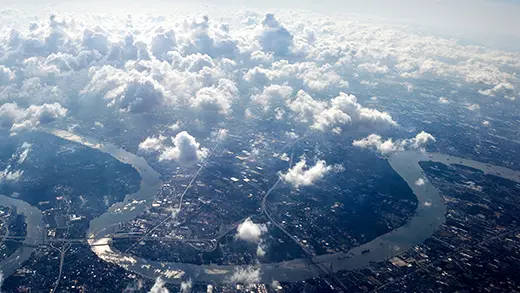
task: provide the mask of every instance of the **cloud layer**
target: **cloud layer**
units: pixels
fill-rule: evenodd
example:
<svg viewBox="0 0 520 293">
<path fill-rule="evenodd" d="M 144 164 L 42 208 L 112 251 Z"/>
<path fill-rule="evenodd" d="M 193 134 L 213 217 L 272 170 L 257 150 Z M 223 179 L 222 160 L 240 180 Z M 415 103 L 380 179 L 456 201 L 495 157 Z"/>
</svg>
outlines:
<svg viewBox="0 0 520 293">
<path fill-rule="evenodd" d="M 138 114 L 165 115 L 179 110 L 185 116 L 207 119 L 242 117 L 260 118 L 273 115 L 280 121 L 303 123 L 314 129 L 339 133 L 351 126 L 376 128 L 398 125 L 389 113 L 362 105 L 354 95 L 348 93 L 351 82 L 371 88 L 392 80 L 391 84 L 404 85 L 411 90 L 416 82 L 434 79 L 454 88 L 471 88 L 477 96 L 495 98 L 506 103 L 519 97 L 520 80 L 516 73 L 520 68 L 520 53 L 492 50 L 477 46 L 462 45 L 453 40 L 412 33 L 393 28 L 302 13 L 286 15 L 262 14 L 252 11 L 238 11 L 226 15 L 167 17 L 139 16 L 128 18 L 114 16 L 102 17 L 95 15 L 51 15 L 46 18 L 38 18 L 25 29 L 6 23 L 0 38 L 0 101 L 3 107 L 0 117 L 0 126 L 21 130 L 63 118 L 80 119 L 74 115 L 83 110 L 88 113 L 109 112 L 116 116 Z M 452 97 L 442 97 L 441 104 Z"/>
</svg>

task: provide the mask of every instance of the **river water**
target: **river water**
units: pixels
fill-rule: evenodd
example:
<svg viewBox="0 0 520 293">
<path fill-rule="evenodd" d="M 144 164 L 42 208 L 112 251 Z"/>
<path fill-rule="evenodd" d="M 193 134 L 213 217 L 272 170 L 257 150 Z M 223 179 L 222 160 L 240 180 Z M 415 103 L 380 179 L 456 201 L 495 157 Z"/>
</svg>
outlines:
<svg viewBox="0 0 520 293">
<path fill-rule="evenodd" d="M 42 244 L 43 237 L 45 237 L 45 232 L 42 212 L 37 208 L 32 206 L 24 201 L 9 197 L 4 195 L 0 195 L 0 205 L 8 207 L 17 206 L 17 212 L 24 215 L 27 226 L 26 238 L 25 238 L 23 246 L 17 250 L 7 258 L 0 262 L 0 271 L 6 276 L 8 276 L 15 272 L 23 262 L 27 261 L 38 245 Z"/>
<path fill-rule="evenodd" d="M 60 138 L 82 144 L 106 153 L 123 163 L 131 164 L 143 178 L 138 192 L 126 196 L 123 202 L 114 204 L 105 213 L 91 221 L 88 236 L 95 238 L 89 241 L 92 251 L 103 260 L 116 264 L 126 269 L 150 278 L 162 277 L 166 282 L 179 283 L 182 278 L 189 277 L 195 281 L 222 282 L 231 277 L 236 269 L 244 269 L 249 266 L 215 265 L 198 265 L 182 263 L 152 261 L 119 252 L 110 245 L 110 236 L 119 230 L 119 224 L 133 220 L 149 206 L 162 184 L 159 174 L 151 168 L 145 160 L 112 144 L 95 139 L 84 137 L 63 130 L 49 130 L 48 132 Z M 322 255 L 315 257 L 314 261 L 335 271 L 361 268 L 372 262 L 382 261 L 399 254 L 429 238 L 445 219 L 446 208 L 439 195 L 439 191 L 427 181 L 419 162 L 430 161 L 451 164 L 455 163 L 481 170 L 485 173 L 520 182 L 520 172 L 478 162 L 440 154 L 405 151 L 390 156 L 388 160 L 391 166 L 407 183 L 418 199 L 418 207 L 416 213 L 407 224 L 362 245 L 354 248 L 348 252 Z M 321 273 L 306 259 L 294 259 L 289 261 L 257 265 L 256 268 L 260 269 L 262 282 L 269 283 L 274 279 L 281 281 L 298 281 L 317 276 Z M 33 222 L 27 223 L 41 228 L 43 218 L 35 218 Z M 32 233 L 42 233 L 37 229 L 31 229 Z M 421 177 L 425 182 L 416 184 Z M 26 251 L 23 256 L 28 258 L 27 253 Z"/>
</svg>

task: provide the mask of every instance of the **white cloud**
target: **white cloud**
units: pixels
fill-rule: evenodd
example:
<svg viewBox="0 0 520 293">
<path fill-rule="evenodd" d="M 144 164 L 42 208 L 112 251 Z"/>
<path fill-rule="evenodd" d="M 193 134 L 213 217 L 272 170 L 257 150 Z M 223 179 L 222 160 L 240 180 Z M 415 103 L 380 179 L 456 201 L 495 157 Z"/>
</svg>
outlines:
<svg viewBox="0 0 520 293">
<path fill-rule="evenodd" d="M 186 281 L 182 281 L 180 287 L 180 292 L 182 293 L 186 293 L 190 292 L 193 285 L 192 279 L 190 277 L 190 279 Z"/>
<path fill-rule="evenodd" d="M 153 36 L 151 43 L 151 51 L 154 56 L 159 59 L 162 60 L 166 59 L 167 53 L 174 50 L 177 44 L 175 32 L 172 29 L 167 31 L 161 31 L 157 32 L 157 34 Z"/>
<path fill-rule="evenodd" d="M 238 267 L 237 267 L 234 272 L 233 274 L 227 281 L 234 284 L 236 283 L 245 284 L 255 284 L 260 282 L 260 276 L 261 272 L 259 268 L 251 267 L 244 268 Z"/>
<path fill-rule="evenodd" d="M 234 82 L 230 80 L 224 79 L 220 79 L 217 86 L 206 87 L 199 90 L 191 100 L 192 107 L 198 108 L 198 109 L 206 111 L 215 112 L 223 114 L 230 114 L 232 104 L 234 100 L 238 98 L 238 90 Z"/>
<path fill-rule="evenodd" d="M 229 134 L 229 130 L 227 129 L 219 129 L 216 135 L 216 139 L 219 141 L 222 141 L 226 139 L 227 138 Z"/>
<path fill-rule="evenodd" d="M 260 244 L 259 244 L 256 251 L 257 257 L 264 257 L 266 253 L 264 245 Z"/>
<path fill-rule="evenodd" d="M 273 280 L 270 285 L 271 287 L 271 289 L 275 290 L 279 290 L 281 289 L 281 285 L 280 285 L 279 281 L 275 280 Z"/>
<path fill-rule="evenodd" d="M 92 79 L 82 92 L 83 94 L 100 95 L 108 102 L 106 107 L 114 107 L 123 111 L 134 113 L 138 113 L 147 112 L 163 103 L 165 95 L 165 89 L 159 82 L 143 73 L 133 70 L 129 72 L 107 65 L 99 68 L 93 67 L 89 70 Z"/>
<path fill-rule="evenodd" d="M 511 100 L 515 100 L 517 94 L 514 85 L 508 82 L 501 82 L 492 88 L 484 90 L 479 90 L 479 93 L 483 95 L 490 96 L 494 96 L 492 97 L 498 96 Z"/>
<path fill-rule="evenodd" d="M 10 128 L 12 132 L 20 131 L 21 130 L 34 128 L 40 125 L 47 124 L 56 120 L 67 116 L 68 110 L 63 107 L 58 103 L 38 105 L 32 105 L 25 109 L 20 108 L 16 103 L 6 103 L 0 106 L 0 126 Z"/>
<path fill-rule="evenodd" d="M 289 108 L 298 115 L 299 120 L 303 122 L 312 122 L 311 127 L 323 131 L 330 129 L 336 129 L 335 132 L 341 131 L 341 127 L 345 125 L 360 126 L 371 128 L 392 127 L 398 125 L 388 113 L 379 111 L 371 108 L 364 107 L 358 103 L 356 97 L 342 92 L 339 95 L 328 102 L 317 101 L 308 94 L 300 90 L 294 100 L 288 101 Z"/>
<path fill-rule="evenodd" d="M 465 107 L 469 110 L 472 111 L 480 110 L 480 105 L 478 104 L 469 104 Z"/>
<path fill-rule="evenodd" d="M 193 164 L 205 158 L 209 153 L 208 149 L 202 148 L 195 138 L 185 131 L 183 131 L 171 138 L 172 145 L 167 144 L 167 137 L 161 135 L 157 137 L 149 137 L 140 143 L 138 147 L 141 150 L 147 152 L 159 152 L 158 159 L 160 161 L 167 161 L 174 160 L 184 164 Z"/>
<path fill-rule="evenodd" d="M 172 138 L 173 146 L 171 147 L 165 147 L 163 151 L 159 156 L 159 161 L 168 160 L 176 160 L 182 163 L 191 164 L 199 161 L 205 158 L 209 153 L 207 149 L 201 148 L 199 143 L 197 142 L 195 138 L 185 131 L 183 131 Z"/>
<path fill-rule="evenodd" d="M 163 279 L 159 277 L 158 277 L 155 282 L 153 286 L 150 290 L 149 293 L 169 293 L 169 290 L 165 287 L 165 283 Z"/>
<path fill-rule="evenodd" d="M 14 73 L 9 68 L 2 65 L 0 65 L 0 86 L 6 85 L 13 81 L 15 77 Z"/>
<path fill-rule="evenodd" d="M 449 99 L 448 99 L 444 97 L 440 97 L 439 99 L 439 103 L 443 104 L 447 104 L 449 103 Z"/>
<path fill-rule="evenodd" d="M 139 144 L 138 148 L 141 150 L 148 152 L 157 152 L 162 150 L 165 148 L 164 143 L 165 142 L 167 138 L 161 135 L 157 137 L 149 137 Z"/>
<path fill-rule="evenodd" d="M 396 152 L 403 151 L 407 149 L 422 149 L 427 143 L 435 141 L 435 138 L 430 134 L 422 131 L 413 138 L 409 139 L 398 140 L 388 139 L 384 140 L 380 135 L 372 134 L 367 137 L 360 140 L 355 140 L 353 143 L 354 146 L 362 148 L 372 149 L 384 155 L 388 155 Z"/>
<path fill-rule="evenodd" d="M 262 234 L 266 232 L 267 232 L 267 227 L 265 225 L 261 224 L 256 224 L 249 218 L 248 217 L 245 221 L 240 224 L 239 225 L 237 229 L 237 234 L 234 236 L 238 239 L 239 239 L 250 242 L 259 243 L 261 239 Z"/>
<path fill-rule="evenodd" d="M 251 98 L 253 102 L 262 106 L 264 110 L 278 106 L 282 105 L 289 99 L 293 92 L 293 90 L 290 86 L 282 85 L 271 85 L 264 87 L 263 92 L 259 94 L 253 95 Z"/>
<path fill-rule="evenodd" d="M 20 164 L 24 162 L 27 158 L 32 146 L 30 143 L 24 142 L 22 145 L 18 150 L 19 154 L 17 158 L 17 163 Z"/>
<path fill-rule="evenodd" d="M 396 124 L 389 114 L 361 106 L 356 100 L 348 101 L 350 95 L 337 93 L 348 91 L 348 79 L 366 81 L 375 87 L 385 83 L 378 74 L 406 87 L 398 90 L 412 90 L 416 80 L 434 78 L 446 88 L 455 85 L 472 85 L 483 95 L 502 97 L 512 100 L 518 97 L 519 77 L 513 73 L 520 69 L 520 54 L 461 44 L 454 40 L 413 33 L 394 27 L 303 13 L 260 14 L 254 11 L 226 10 L 224 14 L 214 10 L 211 16 L 195 17 L 185 14 L 167 18 L 157 14 L 132 18 L 83 14 L 79 15 L 62 14 L 35 18 L 29 29 L 17 29 L 14 24 L 6 23 L 5 34 L 0 35 L 0 99 L 4 103 L 14 103 L 25 106 L 58 103 L 74 114 L 86 104 L 98 110 L 102 106 L 121 115 L 136 113 L 164 114 L 189 109 L 190 113 L 200 111 L 207 117 L 209 111 L 230 117 L 235 108 L 257 115 L 248 109 L 255 106 L 275 111 L 274 116 L 281 122 L 293 116 L 318 130 L 345 131 L 347 125 L 379 126 Z M 338 104 L 332 105 L 330 95 L 337 95 Z"/>
<path fill-rule="evenodd" d="M 23 170 L 10 171 L 11 167 L 12 166 L 8 166 L 5 170 L 1 171 L 0 172 L 0 182 L 15 182 L 20 180 L 21 179 L 24 172 Z"/>
<path fill-rule="evenodd" d="M 266 14 L 264 19 L 262 23 L 263 27 L 263 31 L 259 37 L 259 41 L 264 51 L 273 53 L 276 55 L 282 55 L 280 56 L 288 55 L 293 44 L 293 35 L 284 27 L 280 24 L 273 14 Z"/>
<path fill-rule="evenodd" d="M 425 184 L 425 180 L 424 178 L 420 178 L 415 181 L 415 185 L 419 186 L 423 186 Z"/>
<path fill-rule="evenodd" d="M 314 166 L 308 167 L 305 159 L 302 159 L 297 163 L 284 174 L 281 174 L 282 179 L 297 188 L 301 186 L 308 186 L 313 185 L 316 181 L 320 180 L 325 177 L 326 174 L 332 171 L 339 170 L 341 169 L 341 166 L 328 166 L 324 160 L 318 160 Z"/>
</svg>

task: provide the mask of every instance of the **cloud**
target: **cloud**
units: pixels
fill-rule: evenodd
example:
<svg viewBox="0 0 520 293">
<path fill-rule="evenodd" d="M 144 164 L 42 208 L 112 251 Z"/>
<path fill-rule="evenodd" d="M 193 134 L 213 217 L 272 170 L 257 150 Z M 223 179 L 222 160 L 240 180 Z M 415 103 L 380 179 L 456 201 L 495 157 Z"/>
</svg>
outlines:
<svg viewBox="0 0 520 293">
<path fill-rule="evenodd" d="M 147 152 L 154 152 L 159 153 L 158 158 L 159 161 L 169 161 L 174 160 L 184 164 L 192 164 L 202 160 L 209 154 L 208 149 L 202 148 L 195 138 L 186 131 L 183 131 L 178 133 L 175 137 L 171 137 L 171 146 L 168 142 L 167 137 L 161 135 L 157 137 L 148 137 L 138 145 L 138 149 Z"/>
<path fill-rule="evenodd" d="M 224 79 L 220 79 L 217 86 L 206 87 L 199 90 L 191 100 L 192 107 L 197 108 L 204 111 L 215 112 L 226 115 L 230 113 L 232 104 L 234 100 L 238 98 L 238 90 L 234 82 L 230 80 Z"/>
<path fill-rule="evenodd" d="M 495 97 L 498 96 L 511 100 L 515 100 L 516 98 L 517 93 L 516 93 L 514 85 L 508 82 L 501 82 L 492 88 L 484 90 L 479 90 L 479 93 L 483 95 Z"/>
<path fill-rule="evenodd" d="M 67 116 L 68 110 L 57 103 L 38 105 L 32 105 L 25 109 L 20 108 L 16 103 L 6 103 L 0 106 L 0 126 L 6 128 L 10 128 L 11 132 L 14 132 L 26 129 L 31 129 L 38 126 L 50 123 L 56 120 Z"/>
<path fill-rule="evenodd" d="M 305 159 L 302 159 L 297 163 L 284 174 L 281 174 L 281 178 L 286 182 L 290 183 L 297 188 L 301 186 L 308 186 L 313 185 L 316 181 L 320 180 L 325 177 L 326 174 L 332 171 L 340 171 L 342 167 L 339 165 L 332 166 L 328 166 L 324 160 L 318 160 L 314 166 L 308 167 Z"/>
<path fill-rule="evenodd" d="M 423 186 L 425 183 L 425 182 L 424 178 L 420 178 L 415 181 L 415 185 L 419 186 Z"/>
<path fill-rule="evenodd" d="M 266 251 L 265 245 L 261 244 L 258 244 L 256 252 L 258 258 L 259 257 L 264 257 L 266 253 L 265 249 Z"/>
<path fill-rule="evenodd" d="M 16 182 L 20 180 L 21 179 L 24 172 L 25 171 L 21 170 L 11 171 L 11 165 L 7 166 L 5 170 L 1 171 L 0 172 L 0 183 L 3 182 Z"/>
<path fill-rule="evenodd" d="M 227 129 L 219 129 L 216 135 L 216 137 L 217 141 L 221 141 L 225 140 L 228 136 L 229 134 L 229 130 Z"/>
<path fill-rule="evenodd" d="M 235 237 L 242 240 L 255 243 L 259 243 L 261 239 L 262 234 L 266 232 L 267 232 L 267 227 L 265 225 L 261 224 L 256 224 L 250 219 L 252 218 L 247 218 L 245 221 L 240 224 L 239 225 L 237 229 L 237 233 Z"/>
<path fill-rule="evenodd" d="M 193 284 L 192 281 L 191 277 L 190 279 L 186 281 L 182 281 L 180 287 L 180 292 L 182 293 L 186 293 L 190 292 Z"/>
<path fill-rule="evenodd" d="M 17 163 L 20 164 L 24 162 L 27 158 L 32 146 L 30 143 L 24 142 L 20 148 L 18 150 L 19 154 L 17 157 Z M 16 154 L 12 157 L 16 159 Z"/>
<path fill-rule="evenodd" d="M 449 99 L 448 99 L 444 97 L 440 97 L 439 99 L 439 103 L 443 104 L 447 104 L 449 103 Z"/>
<path fill-rule="evenodd" d="M 15 74 L 10 70 L 11 69 L 0 64 L 0 86 L 6 85 L 13 81 L 15 77 Z"/>
<path fill-rule="evenodd" d="M 413 138 L 409 139 L 398 140 L 388 139 L 384 140 L 380 135 L 372 134 L 367 137 L 360 140 L 355 140 L 353 143 L 354 146 L 362 148 L 372 149 L 384 155 L 388 155 L 397 152 L 403 151 L 409 149 L 422 149 L 427 143 L 435 141 L 435 138 L 430 134 L 422 131 Z"/>
<path fill-rule="evenodd" d="M 259 37 L 259 41 L 261 46 L 264 51 L 273 53 L 280 56 L 288 55 L 293 44 L 293 35 L 284 27 L 280 24 L 273 14 L 266 14 L 264 19 L 262 23 L 263 27 L 263 30 Z"/>
<path fill-rule="evenodd" d="M 280 285 L 279 281 L 275 280 L 273 280 L 270 285 L 271 287 L 271 289 L 276 290 L 277 290 L 281 289 L 281 285 Z"/>
<path fill-rule="evenodd" d="M 159 157 L 159 161 L 166 160 L 176 160 L 180 162 L 187 163 L 192 163 L 197 162 L 205 158 L 208 154 L 208 150 L 200 147 L 200 145 L 193 136 L 191 136 L 187 131 L 182 131 L 173 138 L 172 137 L 173 147 L 166 147 L 163 152 Z"/>
<path fill-rule="evenodd" d="M 235 268 L 234 272 L 227 281 L 234 284 L 236 283 L 245 284 L 256 284 L 260 282 L 260 275 L 261 273 L 260 268 L 250 267 L 244 268 L 239 267 Z"/>
<path fill-rule="evenodd" d="M 297 117 L 303 122 L 312 122 L 310 127 L 323 131 L 338 128 L 340 130 L 343 125 L 362 126 L 369 128 L 376 128 L 393 127 L 399 125 L 392 118 L 390 114 L 373 109 L 361 106 L 354 95 L 350 95 L 342 92 L 339 95 L 328 102 L 317 101 L 304 91 L 299 91 L 295 99 L 288 102 L 289 108 L 298 115 Z"/>
<path fill-rule="evenodd" d="M 132 113 L 140 113 L 147 112 L 160 105 L 164 102 L 165 90 L 161 84 L 149 76 L 134 70 L 128 72 L 107 65 L 99 68 L 94 67 L 90 69 L 91 80 L 82 92 L 83 94 L 102 95 L 104 100 L 108 101 L 107 107 L 113 107 L 120 110 Z"/>
<path fill-rule="evenodd" d="M 263 92 L 259 94 L 253 95 L 251 98 L 253 102 L 261 106 L 265 112 L 271 108 L 274 108 L 278 106 L 283 106 L 293 93 L 293 89 L 289 86 L 283 85 L 271 85 L 264 87 Z"/>
<path fill-rule="evenodd" d="M 167 53 L 174 50 L 177 46 L 176 35 L 172 29 L 167 31 L 161 31 L 157 32 L 157 34 L 153 36 L 151 43 L 151 52 L 157 59 L 162 60 L 166 59 Z"/>
<path fill-rule="evenodd" d="M 165 147 L 164 142 L 165 142 L 167 138 L 161 135 L 157 137 L 149 137 L 139 144 L 138 148 L 146 152 L 157 152 L 163 150 Z"/>
<path fill-rule="evenodd" d="M 475 111 L 480 110 L 480 105 L 475 103 L 476 104 L 470 104 L 466 105 L 466 108 L 471 111 Z"/>
<path fill-rule="evenodd" d="M 150 290 L 149 293 L 169 293 L 169 290 L 165 287 L 165 283 L 163 279 L 159 277 L 158 277 L 155 282 L 153 286 Z"/>
<path fill-rule="evenodd" d="M 318 130 L 339 133 L 351 127 L 384 127 L 398 124 L 388 113 L 363 106 L 348 93 L 350 84 L 358 85 L 364 80 L 361 90 L 366 87 L 368 79 L 372 87 L 385 86 L 389 80 L 406 87 L 396 87 L 396 96 L 424 80 L 435 80 L 445 88 L 464 86 L 478 90 L 482 95 L 505 98 L 505 104 L 519 96 L 520 80 L 516 73 L 520 67 L 520 54 L 460 44 L 454 40 L 413 33 L 393 27 L 304 13 L 262 14 L 237 10 L 198 17 L 179 15 L 168 17 L 155 14 L 146 16 L 124 18 L 84 14 L 79 16 L 64 14 L 30 18 L 35 21 L 22 30 L 9 22 L 0 37 L 0 101 L 25 107 L 57 103 L 68 109 L 74 123 L 81 124 L 80 112 L 96 113 L 100 110 L 115 111 L 116 117 L 146 113 L 159 118 L 179 111 L 187 116 L 194 114 L 201 119 L 214 118 L 215 113 L 229 119 L 246 111 L 252 116 L 263 117 L 255 109 L 270 110 L 280 124 L 293 118 Z M 336 96 L 334 105 L 330 96 Z"/>
</svg>

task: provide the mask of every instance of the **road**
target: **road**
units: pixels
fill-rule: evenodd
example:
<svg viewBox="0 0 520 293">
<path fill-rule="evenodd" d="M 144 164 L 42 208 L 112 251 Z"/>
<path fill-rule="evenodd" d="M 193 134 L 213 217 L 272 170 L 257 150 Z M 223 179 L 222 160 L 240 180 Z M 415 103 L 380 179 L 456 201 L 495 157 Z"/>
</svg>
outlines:
<svg viewBox="0 0 520 293">
<path fill-rule="evenodd" d="M 338 285 L 346 292 L 348 289 L 337 277 L 332 270 L 330 270 L 314 260 L 315 254 L 311 251 L 290 233 L 278 222 L 271 215 L 268 210 L 266 205 L 268 197 L 276 188 L 282 180 L 282 176 L 279 176 L 278 180 L 274 183 L 272 187 L 267 191 L 262 200 L 261 205 L 261 210 L 270 221 L 281 231 L 301 248 L 304 252 L 308 259 L 322 274 L 330 276 L 335 282 Z M 293 166 L 294 151 L 291 151 L 291 155 L 289 163 L 289 169 Z M 307 135 L 298 139 L 291 145 L 291 149 L 301 140 L 309 136 Z"/>
<path fill-rule="evenodd" d="M 173 218 L 180 213 L 182 207 L 183 199 L 185 195 L 202 170 L 206 165 L 206 164 L 213 154 L 218 147 L 220 142 L 219 138 L 220 132 L 219 130 L 219 134 L 217 137 L 217 142 L 209 154 L 201 164 L 199 168 L 184 190 L 179 200 L 179 205 L 176 212 L 170 215 L 151 229 L 145 233 L 143 237 L 147 236 L 165 223 Z M 141 238 L 126 249 L 123 253 L 126 253 L 134 247 L 138 243 L 143 239 Z"/>
</svg>

